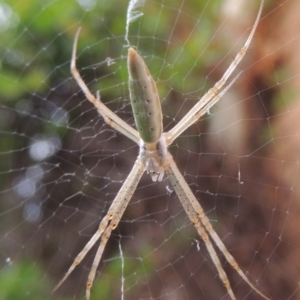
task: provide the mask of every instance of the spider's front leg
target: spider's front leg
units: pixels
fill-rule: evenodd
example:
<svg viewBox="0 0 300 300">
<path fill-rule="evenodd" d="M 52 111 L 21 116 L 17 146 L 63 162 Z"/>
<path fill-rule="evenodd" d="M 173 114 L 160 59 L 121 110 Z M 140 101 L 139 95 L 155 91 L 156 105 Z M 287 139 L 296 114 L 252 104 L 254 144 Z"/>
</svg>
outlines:
<svg viewBox="0 0 300 300">
<path fill-rule="evenodd" d="M 100 238 L 100 244 L 96 254 L 88 277 L 86 291 L 86 299 L 89 300 L 90 298 L 90 291 L 93 284 L 97 268 L 101 259 L 104 250 L 107 242 L 110 236 L 112 231 L 117 227 L 132 196 L 135 191 L 137 186 L 144 171 L 144 166 L 139 157 L 137 159 L 130 173 L 124 182 L 122 186 L 117 195 L 113 201 L 106 215 L 102 220 L 96 232 L 75 259 L 69 269 L 64 276 L 56 286 L 52 292 L 56 291 L 70 275 L 77 265 L 79 265 L 86 255 Z"/>
<path fill-rule="evenodd" d="M 203 240 L 212 259 L 218 271 L 220 277 L 232 300 L 236 299 L 234 295 L 227 276 L 223 269 L 211 242 L 211 238 L 213 240 L 228 262 L 251 288 L 263 298 L 267 300 L 271 300 L 251 283 L 234 258 L 229 252 L 220 238 L 213 228 L 201 205 L 196 198 L 176 165 L 171 154 L 169 154 L 165 164 L 165 171 L 176 193 L 184 208 L 187 215 L 199 234 Z"/>
</svg>

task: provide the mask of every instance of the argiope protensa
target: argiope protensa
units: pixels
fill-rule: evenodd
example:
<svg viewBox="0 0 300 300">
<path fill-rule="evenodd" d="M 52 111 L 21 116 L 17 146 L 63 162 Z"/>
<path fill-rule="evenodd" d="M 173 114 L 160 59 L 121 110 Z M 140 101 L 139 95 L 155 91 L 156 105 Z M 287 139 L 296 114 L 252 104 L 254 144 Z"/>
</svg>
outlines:
<svg viewBox="0 0 300 300">
<path fill-rule="evenodd" d="M 62 284 L 74 269 L 83 259 L 96 242 L 101 238 L 100 244 L 96 254 L 88 277 L 86 291 L 86 299 L 90 300 L 90 292 L 103 251 L 112 231 L 117 227 L 145 169 L 154 181 L 162 181 L 164 174 L 167 175 L 187 215 L 206 245 L 208 252 L 231 299 L 236 299 L 227 276 L 216 253 L 212 240 L 222 253 L 228 262 L 251 288 L 265 299 L 269 299 L 251 283 L 221 240 L 213 228 L 208 218 L 177 167 L 171 155 L 168 151 L 168 148 L 176 138 L 210 109 L 225 93 L 237 79 L 238 75 L 225 87 L 227 81 L 246 53 L 258 25 L 265 0 L 262 0 L 256 20 L 248 38 L 222 77 L 194 106 L 177 125 L 167 132 L 163 133 L 161 105 L 155 82 L 149 72 L 141 56 L 131 47 L 128 51 L 128 62 L 130 98 L 137 130 L 128 125 L 101 102 L 99 93 L 94 97 L 84 82 L 76 68 L 76 51 L 80 29 L 76 32 L 73 48 L 71 64 L 71 71 L 75 79 L 87 98 L 96 108 L 107 124 L 126 136 L 139 145 L 139 154 L 131 171 L 111 205 L 106 215 L 102 220 L 97 231 L 76 258 L 65 275 L 55 288 L 54 291 Z"/>
</svg>

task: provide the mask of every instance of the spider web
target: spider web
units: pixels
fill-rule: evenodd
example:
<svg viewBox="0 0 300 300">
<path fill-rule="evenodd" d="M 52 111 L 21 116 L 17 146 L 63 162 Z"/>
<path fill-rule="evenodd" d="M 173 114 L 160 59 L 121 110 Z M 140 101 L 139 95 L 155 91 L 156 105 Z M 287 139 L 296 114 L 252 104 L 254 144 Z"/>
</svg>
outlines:
<svg viewBox="0 0 300 300">
<path fill-rule="evenodd" d="M 73 260 L 95 231 L 135 161 L 139 149 L 131 141 L 106 125 L 93 106 L 88 102 L 70 74 L 69 68 L 74 34 L 78 27 L 82 27 L 78 48 L 77 64 L 84 81 L 93 93 L 100 89 L 102 101 L 126 122 L 135 126 L 128 97 L 126 57 L 128 45 L 134 46 L 144 58 L 158 86 L 164 115 L 164 130 L 168 131 L 181 119 L 197 100 L 220 78 L 246 39 L 257 14 L 259 1 L 232 0 L 220 1 L 117 1 L 113 0 L 43 1 L 17 1 L 0 2 L 1 59 L 0 80 L 0 158 L 0 225 L 0 299 L 84 299 L 85 284 L 96 249 L 92 250 L 54 295 L 51 291 L 65 273 Z M 297 51 L 299 47 L 299 3 L 295 0 L 270 1 L 265 4 L 262 17 L 246 57 L 234 73 L 242 72 L 238 80 L 220 102 L 198 122 L 182 134 L 169 149 L 178 166 L 221 239 L 252 282 L 271 299 L 299 299 L 299 195 L 299 84 L 300 64 Z M 204 244 L 189 221 L 167 179 L 160 183 L 153 183 L 148 176 L 144 175 L 118 227 L 114 230 L 105 250 L 92 291 L 92 299 L 229 299 Z M 218 252 L 237 299 L 261 299 L 245 283 Z"/>
</svg>

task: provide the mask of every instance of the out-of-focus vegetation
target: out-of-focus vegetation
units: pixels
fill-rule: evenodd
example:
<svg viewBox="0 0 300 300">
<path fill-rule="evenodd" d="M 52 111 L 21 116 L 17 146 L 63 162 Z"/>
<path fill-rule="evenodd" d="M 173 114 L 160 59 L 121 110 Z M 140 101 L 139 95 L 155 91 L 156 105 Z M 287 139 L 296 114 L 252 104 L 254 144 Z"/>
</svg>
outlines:
<svg viewBox="0 0 300 300">
<path fill-rule="evenodd" d="M 21 260 L 21 261 L 10 263 L 8 263 L 6 267 L 1 268 L 0 273 L 0 300 L 22 299 L 26 299 L 41 300 L 49 298 L 50 292 L 51 294 L 50 278 L 46 275 L 45 271 L 40 268 L 36 261 L 31 261 Z M 56 300 L 68 300 L 68 298 L 58 297 L 57 296 Z"/>
</svg>

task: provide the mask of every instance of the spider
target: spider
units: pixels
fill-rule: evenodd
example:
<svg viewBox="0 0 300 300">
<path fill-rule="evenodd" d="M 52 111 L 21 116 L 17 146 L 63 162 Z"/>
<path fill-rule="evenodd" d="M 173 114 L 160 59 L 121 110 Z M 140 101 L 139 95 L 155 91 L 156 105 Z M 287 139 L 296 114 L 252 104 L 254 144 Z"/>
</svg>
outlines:
<svg viewBox="0 0 300 300">
<path fill-rule="evenodd" d="M 168 148 L 177 137 L 210 109 L 219 100 L 238 78 L 239 73 L 228 85 L 224 85 L 246 53 L 258 25 L 265 0 L 262 0 L 254 25 L 244 45 L 240 50 L 222 77 L 194 106 L 177 125 L 167 132 L 163 133 L 161 105 L 156 85 L 143 59 L 133 48 L 129 48 L 128 55 L 129 88 L 130 96 L 137 131 L 116 115 L 100 101 L 99 91 L 95 98 L 82 79 L 76 67 L 76 50 L 81 28 L 77 30 L 74 41 L 71 63 L 71 72 L 86 97 L 96 108 L 106 123 L 116 130 L 129 138 L 139 145 L 139 154 L 129 174 L 112 203 L 106 215 L 102 220 L 96 232 L 75 259 L 65 275 L 53 290 L 53 292 L 60 287 L 74 269 L 83 259 L 96 242 L 100 239 L 100 244 L 96 253 L 88 278 L 86 286 L 86 299 L 90 300 L 90 293 L 95 277 L 96 271 L 102 256 L 104 249 L 112 231 L 117 227 L 144 171 L 151 175 L 152 181 L 162 181 L 164 174 L 167 175 L 188 217 L 203 240 L 213 262 L 218 272 L 219 276 L 232 300 L 236 299 L 227 276 L 218 257 L 212 242 L 219 248 L 228 262 L 251 288 L 264 299 L 269 299 L 250 282 L 213 228 L 202 207 L 193 194 L 189 186 L 177 167 Z"/>
</svg>

